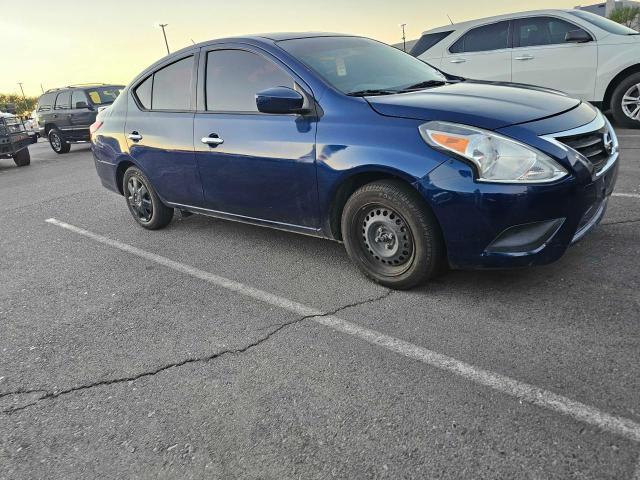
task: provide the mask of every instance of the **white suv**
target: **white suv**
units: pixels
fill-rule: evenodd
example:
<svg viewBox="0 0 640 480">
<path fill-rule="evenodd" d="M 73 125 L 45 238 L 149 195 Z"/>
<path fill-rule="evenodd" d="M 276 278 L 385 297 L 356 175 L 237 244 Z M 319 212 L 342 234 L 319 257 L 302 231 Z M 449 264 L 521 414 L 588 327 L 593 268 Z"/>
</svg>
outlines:
<svg viewBox="0 0 640 480">
<path fill-rule="evenodd" d="M 479 80 L 531 84 L 563 91 L 570 95 L 593 103 L 605 110 L 611 110 L 617 123 L 624 126 L 640 128 L 640 33 L 595 14 L 579 10 L 543 10 L 505 15 L 446 26 L 425 32 L 410 53 L 415 56 L 439 68 L 449 74 Z"/>
</svg>

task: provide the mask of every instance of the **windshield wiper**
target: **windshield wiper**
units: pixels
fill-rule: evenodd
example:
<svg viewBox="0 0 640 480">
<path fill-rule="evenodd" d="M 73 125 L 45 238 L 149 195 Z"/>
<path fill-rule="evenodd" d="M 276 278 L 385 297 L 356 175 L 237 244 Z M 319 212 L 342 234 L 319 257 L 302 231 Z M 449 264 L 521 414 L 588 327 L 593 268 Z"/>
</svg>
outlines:
<svg viewBox="0 0 640 480">
<path fill-rule="evenodd" d="M 397 90 L 398 93 L 407 92 L 418 90 L 439 86 L 445 85 L 448 83 L 444 80 L 428 80 Z"/>
<path fill-rule="evenodd" d="M 347 93 L 348 96 L 352 96 L 359 97 L 365 96 L 386 95 L 390 95 L 398 92 L 392 90 L 374 89 L 367 89 L 365 90 L 355 91 Z"/>
</svg>

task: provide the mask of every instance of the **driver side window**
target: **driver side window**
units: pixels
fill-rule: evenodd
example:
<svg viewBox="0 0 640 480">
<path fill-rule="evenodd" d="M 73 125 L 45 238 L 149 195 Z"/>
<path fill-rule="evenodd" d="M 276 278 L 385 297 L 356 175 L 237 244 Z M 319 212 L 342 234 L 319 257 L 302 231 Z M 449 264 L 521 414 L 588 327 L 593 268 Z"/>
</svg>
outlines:
<svg viewBox="0 0 640 480">
<path fill-rule="evenodd" d="M 295 83 L 292 77 L 274 63 L 259 55 L 248 51 L 238 50 L 216 50 L 208 53 L 206 71 L 206 107 L 208 111 L 248 113 L 258 112 L 255 97 L 258 92 L 270 88 L 283 86 L 284 87 L 295 88 Z"/>
<path fill-rule="evenodd" d="M 583 29 L 566 21 L 552 17 L 533 17 L 531 18 L 520 19 L 516 22 L 515 43 L 514 47 L 528 47 L 550 45 L 561 44 L 565 44 L 565 37 L 568 32 Z"/>
</svg>

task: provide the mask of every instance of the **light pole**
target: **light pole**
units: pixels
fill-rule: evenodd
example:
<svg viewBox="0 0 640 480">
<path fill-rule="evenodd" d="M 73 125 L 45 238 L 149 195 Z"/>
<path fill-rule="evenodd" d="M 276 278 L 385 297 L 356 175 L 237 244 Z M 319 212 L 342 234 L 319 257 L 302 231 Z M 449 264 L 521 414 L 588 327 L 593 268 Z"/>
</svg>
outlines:
<svg viewBox="0 0 640 480">
<path fill-rule="evenodd" d="M 165 28 L 169 25 L 167 24 L 158 23 L 157 26 L 158 27 L 162 29 L 164 39 L 167 52 L 167 54 L 170 54 L 170 51 L 166 35 Z"/>
<path fill-rule="evenodd" d="M 24 100 L 26 101 L 26 99 L 23 88 L 23 84 L 22 82 L 18 82 L 18 84 L 20 87 L 22 93 L 23 99 Z"/>
<path fill-rule="evenodd" d="M 399 25 L 402 30 L 403 49 L 403 51 L 407 52 L 406 51 L 406 42 L 405 27 L 408 25 L 405 23 L 403 23 Z"/>
</svg>

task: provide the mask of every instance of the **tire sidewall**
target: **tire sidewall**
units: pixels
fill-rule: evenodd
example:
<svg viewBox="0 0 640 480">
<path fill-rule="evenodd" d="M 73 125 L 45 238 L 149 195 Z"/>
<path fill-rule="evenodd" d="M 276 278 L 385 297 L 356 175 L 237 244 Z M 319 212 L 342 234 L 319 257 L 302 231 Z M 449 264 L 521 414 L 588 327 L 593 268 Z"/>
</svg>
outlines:
<svg viewBox="0 0 640 480">
<path fill-rule="evenodd" d="M 153 230 L 165 227 L 171 220 L 173 216 L 173 209 L 165 206 L 159 197 L 150 181 L 138 167 L 129 167 L 126 171 L 123 177 L 122 185 L 124 197 L 130 212 L 133 217 L 139 225 L 147 229 Z M 128 199 L 128 190 L 127 185 L 130 178 L 135 177 L 147 188 L 152 202 L 152 215 L 149 222 L 142 221 L 133 210 Z"/>
<path fill-rule="evenodd" d="M 640 72 L 632 75 L 620 83 L 615 89 L 611 99 L 611 109 L 613 117 L 618 125 L 630 128 L 640 128 L 640 121 L 637 121 L 630 118 L 625 114 L 622 108 L 622 100 L 625 94 L 633 85 L 640 84 Z"/>
<path fill-rule="evenodd" d="M 425 281 L 436 273 L 440 262 L 439 233 L 433 219 L 430 214 L 417 198 L 417 192 L 414 196 L 407 191 L 403 191 L 403 195 L 396 195 L 385 189 L 383 182 L 368 185 L 357 191 L 348 200 L 344 210 L 341 224 L 344 244 L 349 255 L 364 274 L 378 283 L 396 289 L 404 289 L 411 288 Z M 385 206 L 393 210 L 403 218 L 413 237 L 414 251 L 410 267 L 398 275 L 386 275 L 368 268 L 369 260 L 366 253 L 362 248 L 360 238 L 362 234 L 358 219 L 358 212 L 370 205 L 380 205 Z"/>
<path fill-rule="evenodd" d="M 48 137 L 50 145 L 53 151 L 58 154 L 63 154 L 68 152 L 70 148 L 69 144 L 66 143 L 64 139 L 59 130 L 55 128 L 49 131 Z M 52 139 L 53 136 L 55 136 L 59 139 L 60 148 L 58 149 L 55 148 Z"/>
<path fill-rule="evenodd" d="M 20 151 L 13 157 L 14 162 L 18 167 L 22 167 L 30 165 L 30 153 L 28 149 L 24 149 Z"/>
</svg>

